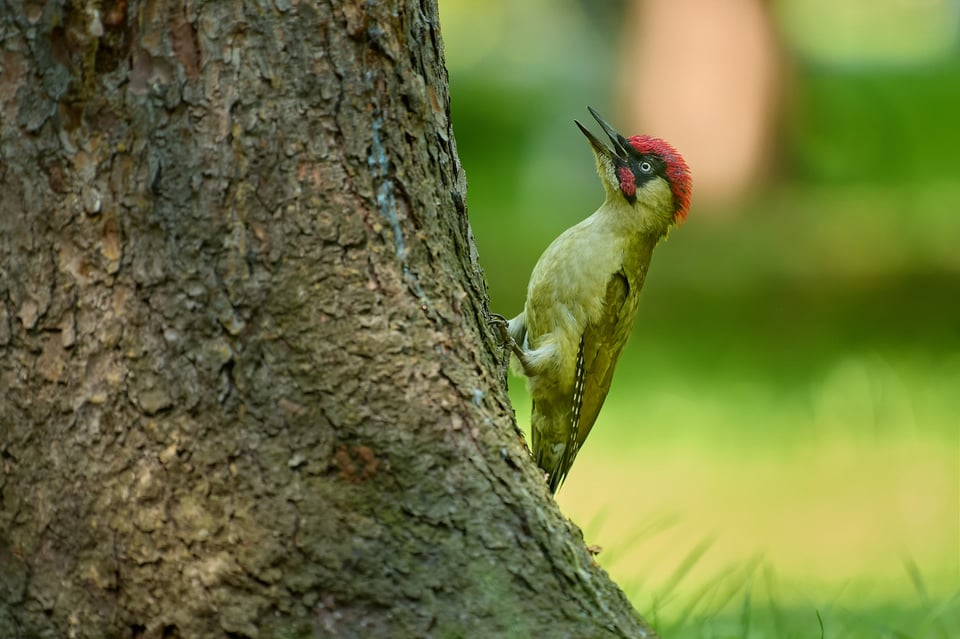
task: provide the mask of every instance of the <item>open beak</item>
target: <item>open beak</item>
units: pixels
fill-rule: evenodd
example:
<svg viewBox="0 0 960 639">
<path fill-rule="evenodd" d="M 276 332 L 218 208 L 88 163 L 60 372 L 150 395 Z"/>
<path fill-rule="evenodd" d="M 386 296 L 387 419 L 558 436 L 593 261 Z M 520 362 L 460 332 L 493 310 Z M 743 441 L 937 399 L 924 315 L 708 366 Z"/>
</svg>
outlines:
<svg viewBox="0 0 960 639">
<path fill-rule="evenodd" d="M 604 131 L 610 140 L 612 148 L 607 146 L 578 121 L 575 119 L 575 123 L 586 137 L 596 152 L 607 157 L 616 162 L 618 160 L 622 163 L 628 159 L 630 146 L 629 142 L 621 135 L 592 108 L 588 106 L 588 110 Z"/>
</svg>

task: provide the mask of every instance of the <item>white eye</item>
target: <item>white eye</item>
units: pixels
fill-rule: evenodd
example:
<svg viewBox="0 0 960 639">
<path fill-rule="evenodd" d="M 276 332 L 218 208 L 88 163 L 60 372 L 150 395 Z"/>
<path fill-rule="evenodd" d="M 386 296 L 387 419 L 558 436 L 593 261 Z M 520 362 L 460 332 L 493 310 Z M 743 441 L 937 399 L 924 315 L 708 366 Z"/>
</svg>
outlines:
<svg viewBox="0 0 960 639">
<path fill-rule="evenodd" d="M 652 165 L 648 161 L 644 161 L 639 164 L 639 168 L 642 173 L 647 174 L 652 173 L 653 169 Z"/>
</svg>

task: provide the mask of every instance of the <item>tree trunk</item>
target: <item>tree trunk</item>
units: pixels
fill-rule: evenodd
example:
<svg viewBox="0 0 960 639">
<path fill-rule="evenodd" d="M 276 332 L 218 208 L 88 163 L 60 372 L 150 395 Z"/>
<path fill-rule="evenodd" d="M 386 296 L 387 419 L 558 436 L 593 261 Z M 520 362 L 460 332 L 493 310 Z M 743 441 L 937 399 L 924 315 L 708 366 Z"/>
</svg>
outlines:
<svg viewBox="0 0 960 639">
<path fill-rule="evenodd" d="M 181 3 L 171 0 L 44 3 L 1 0 L 0 118 L 0 637 L 213 637 L 400 636 L 633 637 L 653 634 L 586 551 L 579 531 L 561 516 L 517 435 L 500 373 L 501 352 L 487 325 L 487 299 L 464 206 L 465 183 L 450 128 L 448 87 L 434 1 L 368 2 Z"/>
</svg>

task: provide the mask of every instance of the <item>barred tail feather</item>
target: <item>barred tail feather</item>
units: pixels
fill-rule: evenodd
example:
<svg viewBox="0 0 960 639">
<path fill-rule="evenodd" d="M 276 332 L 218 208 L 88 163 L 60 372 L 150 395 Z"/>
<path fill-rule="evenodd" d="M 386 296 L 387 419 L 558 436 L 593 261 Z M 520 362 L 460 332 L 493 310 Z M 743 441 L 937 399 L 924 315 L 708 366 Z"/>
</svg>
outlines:
<svg viewBox="0 0 960 639">
<path fill-rule="evenodd" d="M 535 463 L 547 474 L 547 480 L 551 493 L 556 493 L 566 476 L 576 454 L 570 440 L 569 430 L 570 418 L 569 408 L 558 413 L 546 410 L 535 402 L 532 407 L 531 436 L 532 451 Z"/>
</svg>

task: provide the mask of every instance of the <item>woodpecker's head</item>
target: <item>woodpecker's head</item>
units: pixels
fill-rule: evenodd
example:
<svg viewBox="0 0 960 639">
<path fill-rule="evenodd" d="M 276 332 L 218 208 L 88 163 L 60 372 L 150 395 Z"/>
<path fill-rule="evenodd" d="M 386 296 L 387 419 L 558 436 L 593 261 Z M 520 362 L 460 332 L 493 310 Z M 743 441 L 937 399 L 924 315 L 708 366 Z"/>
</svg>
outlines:
<svg viewBox="0 0 960 639">
<path fill-rule="evenodd" d="M 632 206 L 641 204 L 655 213 L 663 213 L 664 231 L 672 224 L 681 224 L 685 219 L 689 209 L 692 186 L 689 168 L 680 154 L 669 144 L 661 139 L 643 135 L 626 138 L 618 133 L 592 108 L 587 107 L 591 114 L 601 126 L 611 142 L 612 148 L 608 147 L 579 122 L 574 121 L 588 139 L 595 153 L 598 171 L 608 197 L 621 197 Z"/>
</svg>

